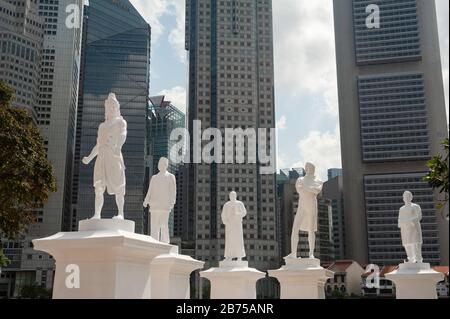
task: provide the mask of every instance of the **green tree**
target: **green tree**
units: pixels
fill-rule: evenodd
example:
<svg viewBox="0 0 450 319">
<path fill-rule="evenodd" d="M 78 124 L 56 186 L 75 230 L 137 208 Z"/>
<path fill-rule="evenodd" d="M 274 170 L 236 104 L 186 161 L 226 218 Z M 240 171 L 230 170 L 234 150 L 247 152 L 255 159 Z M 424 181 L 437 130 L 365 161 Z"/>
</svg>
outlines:
<svg viewBox="0 0 450 319">
<path fill-rule="evenodd" d="M 42 136 L 39 130 L 26 110 L 16 108 L 11 106 L 13 95 L 12 89 L 0 81 L 0 237 L 14 240 L 23 234 L 29 224 L 35 222 L 35 216 L 32 208 L 40 207 L 56 189 L 56 185 L 51 164 L 47 159 Z M 7 261 L 2 252 L 2 247 L 0 241 L 0 266 L 6 266 Z"/>
<path fill-rule="evenodd" d="M 50 299 L 52 295 L 52 291 L 42 287 L 36 283 L 32 283 L 34 284 L 24 285 L 20 290 L 20 295 L 19 293 L 20 298 L 31 299 Z"/>
<path fill-rule="evenodd" d="M 442 155 L 440 154 L 436 156 L 427 163 L 429 169 L 429 173 L 424 178 L 429 184 L 433 189 L 437 189 L 440 193 L 444 195 L 444 200 L 438 204 L 438 208 L 441 209 L 446 205 L 448 201 L 449 183 L 449 138 L 446 138 L 442 143 L 444 150 L 444 154 Z M 448 210 L 446 213 L 446 218 L 449 219 Z"/>
<path fill-rule="evenodd" d="M 331 294 L 331 298 L 336 299 L 344 299 L 348 297 L 347 293 L 344 292 L 337 288 L 334 288 L 334 289 Z"/>
</svg>

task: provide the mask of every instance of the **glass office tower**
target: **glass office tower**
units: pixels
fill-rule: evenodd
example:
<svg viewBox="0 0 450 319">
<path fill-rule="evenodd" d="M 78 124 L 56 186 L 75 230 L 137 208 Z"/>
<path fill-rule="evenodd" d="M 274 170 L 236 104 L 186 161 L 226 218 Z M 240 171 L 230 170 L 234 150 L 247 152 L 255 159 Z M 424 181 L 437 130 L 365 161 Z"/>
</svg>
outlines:
<svg viewBox="0 0 450 319">
<path fill-rule="evenodd" d="M 172 147 L 176 144 L 175 140 L 171 141 L 170 136 L 173 130 L 177 128 L 185 128 L 185 114 L 169 102 L 165 100 L 165 96 L 156 96 L 150 98 L 147 120 L 146 161 L 146 179 L 144 188 L 147 192 L 149 183 L 151 177 L 159 172 L 158 167 L 158 163 L 161 157 L 165 157 L 170 159 L 170 154 Z M 183 199 L 184 192 L 183 183 L 183 178 L 180 164 L 176 164 L 169 160 L 169 171 L 177 177 L 177 197 L 176 204 L 173 211 L 170 216 L 169 223 L 170 237 L 174 238 L 174 232 L 175 222 L 178 226 L 177 237 L 182 237 L 181 230 L 182 219 L 184 215 L 183 211 L 186 206 Z M 150 222 L 145 226 L 150 234 Z"/>
<path fill-rule="evenodd" d="M 126 187 L 125 210 L 126 218 L 136 222 L 136 232 L 140 233 L 144 232 L 143 191 L 145 171 L 145 141 L 147 106 L 149 94 L 149 80 L 151 37 L 151 28 L 128 0 L 97 0 L 91 2 L 85 9 L 80 91 L 76 144 L 74 178 L 74 184 L 72 196 L 72 215 L 69 223 L 71 229 L 77 229 L 78 221 L 94 216 L 93 162 L 88 167 L 81 163 L 81 159 L 89 154 L 96 143 L 98 125 L 105 119 L 104 102 L 110 92 L 114 92 L 120 102 L 122 115 L 128 123 L 128 132 L 127 139 L 122 151 L 126 168 Z M 102 217 L 109 218 L 118 213 L 114 198 L 105 194 L 105 202 Z"/>
</svg>

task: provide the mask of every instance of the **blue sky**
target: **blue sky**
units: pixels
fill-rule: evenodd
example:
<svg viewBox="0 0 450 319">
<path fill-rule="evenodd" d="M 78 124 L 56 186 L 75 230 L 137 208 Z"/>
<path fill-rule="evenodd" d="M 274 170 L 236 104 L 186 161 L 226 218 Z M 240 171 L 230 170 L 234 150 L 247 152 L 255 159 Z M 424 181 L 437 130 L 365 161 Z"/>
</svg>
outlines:
<svg viewBox="0 0 450 319">
<path fill-rule="evenodd" d="M 307 160 L 316 163 L 319 175 L 324 179 L 328 168 L 341 166 L 339 135 L 339 130 L 332 5 L 332 0 L 273 0 L 274 34 L 276 115 L 278 123 L 278 168 L 301 167 Z M 152 26 L 151 94 L 165 94 L 175 105 L 184 110 L 186 102 L 187 63 L 184 48 L 184 0 L 130 0 Z M 439 28 L 441 43 L 441 52 L 446 93 L 446 101 L 448 107 L 449 49 L 449 0 L 436 0 L 438 11 Z"/>
</svg>

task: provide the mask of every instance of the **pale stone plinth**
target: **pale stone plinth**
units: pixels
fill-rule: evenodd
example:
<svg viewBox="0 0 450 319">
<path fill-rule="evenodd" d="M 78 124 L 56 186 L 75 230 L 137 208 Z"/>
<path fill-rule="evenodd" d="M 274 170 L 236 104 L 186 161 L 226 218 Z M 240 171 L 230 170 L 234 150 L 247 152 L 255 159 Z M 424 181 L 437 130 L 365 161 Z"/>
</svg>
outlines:
<svg viewBox="0 0 450 319">
<path fill-rule="evenodd" d="M 398 269 L 385 275 L 386 278 L 394 283 L 396 288 L 396 299 L 437 299 L 437 283 L 444 280 L 444 275 L 433 270 L 428 263 L 404 263 L 399 265 Z"/>
<path fill-rule="evenodd" d="M 151 284 L 152 288 L 152 299 L 190 299 L 190 274 L 195 270 L 203 268 L 204 262 L 196 260 L 188 256 L 176 254 L 166 254 L 156 257 L 151 264 L 151 274 L 152 280 Z"/>
<path fill-rule="evenodd" d="M 211 284 L 211 299 L 256 299 L 256 281 L 265 277 L 265 273 L 259 271 L 253 268 L 248 268 L 248 262 L 244 261 L 222 261 L 219 268 L 212 268 L 206 271 L 200 272 L 200 276 L 209 280 Z"/>
<path fill-rule="evenodd" d="M 76 232 L 61 232 L 46 238 L 33 240 L 34 249 L 46 252 L 54 257 L 56 264 L 56 268 L 53 291 L 53 298 L 58 299 L 147 299 L 151 298 L 151 277 L 150 266 L 153 259 L 161 254 L 178 253 L 178 247 L 158 242 L 150 237 L 134 233 L 134 222 L 125 220 L 109 220 L 91 220 L 81 221 L 79 225 L 80 231 Z"/>
<path fill-rule="evenodd" d="M 325 299 L 325 284 L 328 279 L 333 277 L 334 273 L 321 267 L 319 259 L 301 259 L 285 258 L 286 265 L 277 270 L 269 270 L 268 272 L 271 277 L 277 278 L 280 284 L 281 292 L 280 299 Z"/>
</svg>

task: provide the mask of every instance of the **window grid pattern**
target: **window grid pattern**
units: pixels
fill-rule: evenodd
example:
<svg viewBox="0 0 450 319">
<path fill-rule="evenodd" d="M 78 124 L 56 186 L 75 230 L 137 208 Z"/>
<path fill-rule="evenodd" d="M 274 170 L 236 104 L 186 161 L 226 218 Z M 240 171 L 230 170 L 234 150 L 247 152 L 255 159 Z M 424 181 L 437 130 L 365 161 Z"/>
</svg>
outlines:
<svg viewBox="0 0 450 319">
<path fill-rule="evenodd" d="M 419 160 L 429 158 L 430 154 L 429 138 L 427 127 L 427 119 L 424 77 L 420 72 L 411 74 L 406 74 L 360 77 L 358 81 L 358 86 L 360 114 L 362 156 L 364 161 L 368 162 L 377 161 L 402 160 Z"/>
<path fill-rule="evenodd" d="M 397 62 L 421 59 L 421 51 L 418 24 L 417 11 L 417 0 L 388 0 L 375 2 L 380 8 L 380 28 L 373 28 L 369 29 L 366 24 L 366 20 L 370 13 L 366 13 L 367 6 L 375 3 L 371 0 L 353 0 L 353 11 L 356 61 L 358 65 L 384 63 Z"/>
<path fill-rule="evenodd" d="M 406 254 L 402 245 L 400 230 L 398 227 L 398 214 L 400 207 L 404 206 L 403 199 L 403 194 L 405 190 L 411 191 L 414 196 L 414 202 L 420 205 L 422 209 L 423 218 L 421 222 L 423 237 L 423 253 L 424 261 L 435 265 L 439 264 L 439 246 L 435 204 L 433 191 L 427 183 L 423 180 L 423 176 L 427 173 L 412 173 L 408 174 L 368 175 L 364 177 L 364 185 L 366 209 L 368 241 L 369 262 L 380 265 L 391 265 L 403 262 L 406 258 Z"/>
</svg>

